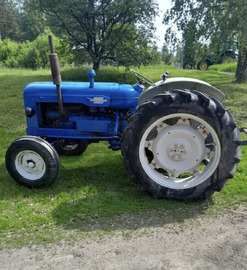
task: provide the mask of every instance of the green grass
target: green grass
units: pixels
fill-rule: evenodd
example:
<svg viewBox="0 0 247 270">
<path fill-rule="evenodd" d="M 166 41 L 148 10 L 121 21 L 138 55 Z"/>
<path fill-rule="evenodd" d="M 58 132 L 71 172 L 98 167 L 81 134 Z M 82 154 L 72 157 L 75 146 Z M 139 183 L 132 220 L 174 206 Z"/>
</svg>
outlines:
<svg viewBox="0 0 247 270">
<path fill-rule="evenodd" d="M 231 72 L 235 73 L 237 68 L 237 62 L 230 62 L 232 63 L 227 63 L 223 65 L 221 64 L 213 65 L 209 67 L 209 71 L 210 70 L 221 72 Z"/>
<path fill-rule="evenodd" d="M 0 75 L 0 209 L 0 247 L 13 246 L 21 246 L 36 243 L 56 242 L 62 240 L 71 241 L 75 239 L 114 233 L 119 230 L 125 235 L 132 231 L 151 226 L 163 226 L 180 224 L 195 217 L 221 213 L 231 208 L 235 208 L 241 203 L 247 201 L 246 161 L 247 151 L 243 148 L 242 158 L 234 178 L 230 180 L 222 192 L 216 194 L 206 201 L 199 201 L 187 204 L 178 201 L 166 200 L 155 200 L 150 196 L 139 191 L 137 187 L 129 177 L 123 166 L 121 153 L 109 150 L 106 143 L 92 144 L 81 157 L 61 157 L 61 171 L 59 176 L 51 187 L 43 189 L 30 189 L 17 185 L 7 173 L 4 159 L 7 148 L 14 139 L 24 135 L 26 125 L 23 111 L 22 91 L 27 82 L 51 80 L 50 71 L 46 70 L 33 71 L 27 70 L 16 70 L 0 69 Z M 221 89 L 226 95 L 225 106 L 231 110 L 239 125 L 243 126 L 246 122 L 247 83 L 240 85 L 233 83 L 234 77 L 225 75 L 211 70 L 205 72 L 192 70 L 180 70 L 172 67 L 160 66 L 151 66 L 137 69 L 137 71 L 144 74 L 154 81 L 159 80 L 162 73 L 168 70 L 171 77 L 180 76 L 192 77 L 204 80 Z"/>
</svg>

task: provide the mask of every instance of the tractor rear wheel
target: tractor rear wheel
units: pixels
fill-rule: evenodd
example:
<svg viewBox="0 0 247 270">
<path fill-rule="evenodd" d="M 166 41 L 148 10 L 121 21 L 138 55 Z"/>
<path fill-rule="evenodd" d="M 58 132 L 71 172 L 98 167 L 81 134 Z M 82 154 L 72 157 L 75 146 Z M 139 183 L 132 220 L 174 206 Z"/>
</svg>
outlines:
<svg viewBox="0 0 247 270">
<path fill-rule="evenodd" d="M 241 151 L 241 143 L 240 134 L 232 116 L 219 102 L 195 91 L 189 91 L 176 90 L 158 95 L 148 102 L 142 105 L 130 120 L 123 134 L 122 151 L 124 158 L 124 163 L 130 174 L 143 190 L 150 192 L 156 197 L 160 197 L 184 200 L 188 201 L 196 199 L 205 199 L 212 195 L 215 191 L 220 191 L 224 186 L 229 178 L 232 178 L 236 170 L 237 163 L 240 161 Z"/>
<path fill-rule="evenodd" d="M 59 157 L 56 151 L 49 143 L 39 137 L 25 136 L 16 140 L 11 144 L 6 153 L 5 159 L 6 167 L 9 173 L 16 182 L 22 185 L 30 187 L 39 187 L 48 186 L 54 182 L 59 173 L 60 167 Z"/>
<path fill-rule="evenodd" d="M 221 56 L 220 64 L 227 63 L 231 63 L 235 61 L 236 60 L 236 56 L 234 52 L 230 51 L 231 52 L 226 52 L 223 54 Z"/>
</svg>

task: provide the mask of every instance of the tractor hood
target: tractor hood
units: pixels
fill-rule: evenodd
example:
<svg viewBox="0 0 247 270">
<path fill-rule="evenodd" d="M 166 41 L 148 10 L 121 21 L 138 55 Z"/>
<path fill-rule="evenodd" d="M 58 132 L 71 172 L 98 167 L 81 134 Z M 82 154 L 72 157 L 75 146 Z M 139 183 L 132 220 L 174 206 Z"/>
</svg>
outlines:
<svg viewBox="0 0 247 270">
<path fill-rule="evenodd" d="M 132 86 L 127 84 L 109 83 L 94 83 L 93 87 L 90 88 L 90 84 L 83 82 L 63 82 L 61 85 L 61 90 L 63 103 L 82 103 L 88 106 L 93 107 L 107 107 L 113 109 L 119 109 L 119 110 L 132 108 L 136 107 L 138 103 L 138 99 L 140 95 Z M 57 96 L 56 87 L 52 82 L 35 82 L 27 85 L 24 90 L 24 96 L 25 106 L 29 106 L 28 103 L 33 102 L 43 102 L 54 103 L 58 102 Z"/>
</svg>

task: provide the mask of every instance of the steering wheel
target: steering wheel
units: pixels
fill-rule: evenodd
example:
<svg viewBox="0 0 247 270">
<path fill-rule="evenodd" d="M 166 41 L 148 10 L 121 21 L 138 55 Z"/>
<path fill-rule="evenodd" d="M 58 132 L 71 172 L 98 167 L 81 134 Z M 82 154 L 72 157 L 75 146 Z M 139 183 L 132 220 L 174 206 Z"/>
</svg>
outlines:
<svg viewBox="0 0 247 270">
<path fill-rule="evenodd" d="M 145 83 L 151 86 L 156 86 L 154 82 L 153 82 L 149 79 L 147 78 L 143 75 L 133 70 L 130 70 L 130 71 L 138 80 L 140 85 L 141 84 Z"/>
</svg>

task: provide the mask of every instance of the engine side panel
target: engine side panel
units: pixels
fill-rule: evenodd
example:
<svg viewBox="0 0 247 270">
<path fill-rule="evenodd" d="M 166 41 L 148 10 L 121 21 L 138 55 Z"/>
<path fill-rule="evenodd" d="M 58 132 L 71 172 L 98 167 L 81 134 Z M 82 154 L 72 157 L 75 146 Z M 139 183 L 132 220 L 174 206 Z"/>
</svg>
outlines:
<svg viewBox="0 0 247 270">
<path fill-rule="evenodd" d="M 134 89 L 131 85 L 112 83 L 95 83 L 93 88 L 89 88 L 89 83 L 67 82 L 63 82 L 61 85 L 62 98 L 66 115 L 63 120 L 59 115 L 58 103 L 56 87 L 52 82 L 39 82 L 28 84 L 24 90 L 24 101 L 27 118 L 27 134 L 29 135 L 53 138 L 58 138 L 95 139 L 109 139 L 118 137 L 120 139 L 123 130 L 127 122 L 127 118 L 130 110 L 134 110 L 137 106 L 140 93 Z"/>
</svg>

